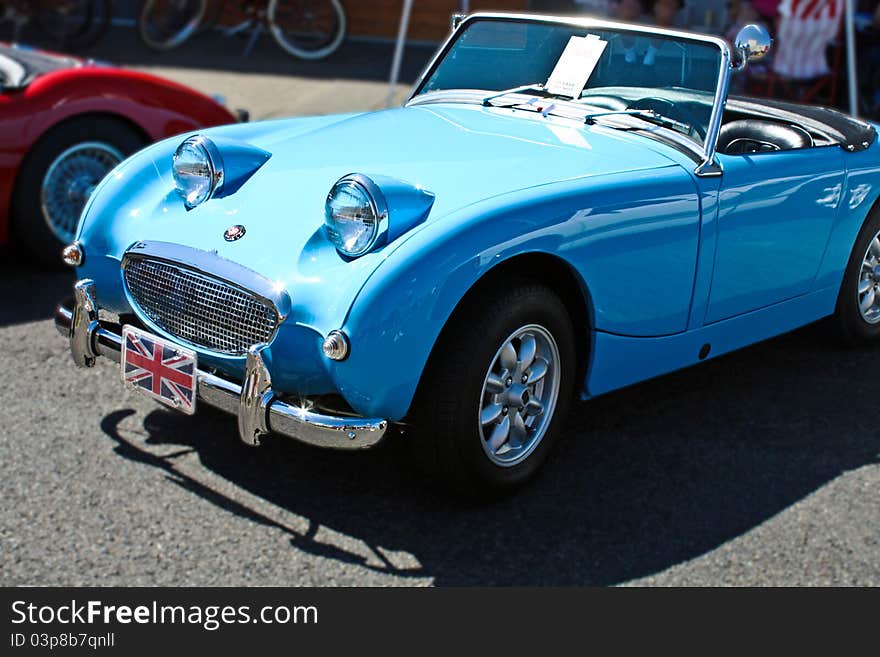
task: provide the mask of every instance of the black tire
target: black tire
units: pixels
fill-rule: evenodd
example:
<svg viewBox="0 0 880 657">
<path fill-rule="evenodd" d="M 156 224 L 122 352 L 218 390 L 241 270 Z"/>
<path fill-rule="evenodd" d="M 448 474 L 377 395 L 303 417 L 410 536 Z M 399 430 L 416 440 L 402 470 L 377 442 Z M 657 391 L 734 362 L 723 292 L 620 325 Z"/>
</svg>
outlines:
<svg viewBox="0 0 880 657">
<path fill-rule="evenodd" d="M 38 140 L 26 157 L 19 171 L 12 204 L 11 223 L 13 239 L 28 249 L 33 257 L 45 266 L 61 266 L 60 253 L 65 244 L 62 239 L 49 225 L 42 208 L 42 189 L 45 176 L 53 162 L 61 155 L 76 145 L 93 142 L 110 146 L 124 158 L 145 146 L 145 140 L 138 132 L 123 122 L 109 117 L 82 117 L 67 121 L 51 129 Z"/>
<path fill-rule="evenodd" d="M 545 461 L 561 429 L 573 394 L 577 353 L 571 319 L 561 299 L 547 285 L 510 280 L 501 293 L 479 293 L 466 300 L 445 329 L 433 351 L 413 405 L 411 446 L 419 465 L 456 492 L 468 497 L 510 491 L 522 485 L 534 475 Z M 556 342 L 559 354 L 559 393 L 547 429 L 535 448 L 521 463 L 502 467 L 489 459 L 481 434 L 479 416 L 483 396 L 483 383 L 499 349 L 517 329 L 533 323 L 546 329 Z"/>
<path fill-rule="evenodd" d="M 872 240 L 880 231 L 880 210 L 876 206 L 870 212 L 859 233 L 849 259 L 839 293 L 834 314 L 831 323 L 837 334 L 845 344 L 853 346 L 875 342 L 880 338 L 880 321 L 873 325 L 863 317 L 859 307 L 859 285 L 862 274 L 862 265 Z"/>
</svg>

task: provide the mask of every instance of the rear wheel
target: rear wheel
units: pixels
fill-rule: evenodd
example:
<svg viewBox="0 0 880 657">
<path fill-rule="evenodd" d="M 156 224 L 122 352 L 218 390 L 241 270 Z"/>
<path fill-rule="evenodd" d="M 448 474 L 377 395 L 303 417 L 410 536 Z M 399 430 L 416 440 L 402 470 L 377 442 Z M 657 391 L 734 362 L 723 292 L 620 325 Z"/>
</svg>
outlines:
<svg viewBox="0 0 880 657">
<path fill-rule="evenodd" d="M 166 51 L 178 47 L 195 34 L 204 20 L 207 9 L 207 0 L 144 0 L 138 18 L 138 28 L 142 41 L 150 48 L 160 51 Z"/>
<path fill-rule="evenodd" d="M 320 59 L 328 56 L 337 50 L 345 37 L 347 26 L 346 14 L 339 0 L 270 0 L 267 14 L 270 31 L 278 44 L 291 55 L 304 59 Z"/>
<path fill-rule="evenodd" d="M 576 366 L 576 353 L 573 328 L 564 304 L 550 288 L 540 284 L 516 282 L 499 294 L 484 294 L 471 300 L 455 316 L 437 344 L 425 372 L 414 407 L 414 428 L 413 445 L 420 462 L 456 491 L 469 495 L 513 489 L 525 483 L 541 467 L 558 435 L 572 396 Z"/>
<path fill-rule="evenodd" d="M 108 172 L 127 156 L 144 145 L 144 139 L 124 123 L 108 118 L 79 118 L 63 124 L 51 130 L 35 144 L 20 170 L 13 204 L 12 227 L 14 234 L 34 256 L 44 264 L 60 265 L 60 250 L 73 240 L 80 215 L 92 191 Z"/>
<path fill-rule="evenodd" d="M 876 341 L 880 336 L 880 211 L 875 208 L 870 213 L 857 238 L 850 257 L 840 290 L 833 319 L 839 334 L 849 344 L 862 344 Z"/>
</svg>

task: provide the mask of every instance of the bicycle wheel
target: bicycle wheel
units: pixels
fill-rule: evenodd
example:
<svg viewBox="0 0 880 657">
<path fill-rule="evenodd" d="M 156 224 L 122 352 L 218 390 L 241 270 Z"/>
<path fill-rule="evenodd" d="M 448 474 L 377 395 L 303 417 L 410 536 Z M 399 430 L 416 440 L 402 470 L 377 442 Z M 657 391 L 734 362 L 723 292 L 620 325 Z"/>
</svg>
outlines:
<svg viewBox="0 0 880 657">
<path fill-rule="evenodd" d="M 270 32 L 278 44 L 291 55 L 305 59 L 320 59 L 328 56 L 338 49 L 346 34 L 347 20 L 345 12 L 339 0 L 269 0 L 267 15 Z"/>
<path fill-rule="evenodd" d="M 80 49 L 88 47 L 92 45 L 96 42 L 105 34 L 109 27 L 111 20 L 113 11 L 112 0 L 92 0 L 92 5 L 91 20 L 84 30 L 70 37 L 65 45 L 70 48 L 75 49 Z"/>
<path fill-rule="evenodd" d="M 207 7 L 207 0 L 144 0 L 138 18 L 138 28 L 142 41 L 149 47 L 155 50 L 164 51 L 178 47 L 196 32 L 205 15 Z"/>
<path fill-rule="evenodd" d="M 46 2 L 40 3 L 34 18 L 39 28 L 58 45 L 67 46 L 78 36 L 87 32 L 92 22 L 95 11 L 92 0 L 60 0 L 52 3 Z"/>
</svg>

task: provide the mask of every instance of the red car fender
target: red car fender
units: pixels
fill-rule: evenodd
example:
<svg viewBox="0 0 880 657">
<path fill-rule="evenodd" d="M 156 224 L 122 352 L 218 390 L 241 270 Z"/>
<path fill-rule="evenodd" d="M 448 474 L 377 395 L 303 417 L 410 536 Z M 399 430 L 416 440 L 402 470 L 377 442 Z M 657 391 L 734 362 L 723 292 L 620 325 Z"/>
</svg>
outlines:
<svg viewBox="0 0 880 657">
<path fill-rule="evenodd" d="M 235 122 L 236 118 L 231 112 L 211 98 L 177 83 L 144 73 L 114 68 L 87 65 L 79 68 L 64 69 L 40 76 L 23 90 L 0 94 L 0 244 L 7 242 L 10 206 L 19 167 L 33 145 L 52 128 L 72 118 L 92 114 L 116 117 L 129 123 L 150 142 L 199 128 Z"/>
</svg>

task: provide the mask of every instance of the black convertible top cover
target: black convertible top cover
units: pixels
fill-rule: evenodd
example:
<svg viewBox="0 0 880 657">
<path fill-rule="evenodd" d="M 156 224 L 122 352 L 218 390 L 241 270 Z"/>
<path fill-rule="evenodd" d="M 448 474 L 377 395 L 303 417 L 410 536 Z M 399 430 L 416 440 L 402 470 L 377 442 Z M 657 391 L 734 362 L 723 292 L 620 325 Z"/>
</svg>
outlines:
<svg viewBox="0 0 880 657">
<path fill-rule="evenodd" d="M 819 106 L 810 106 L 771 99 L 730 96 L 727 103 L 727 109 L 757 115 L 764 115 L 773 119 L 790 121 L 824 133 L 847 151 L 858 151 L 868 149 L 876 137 L 876 131 L 870 123 L 852 117 L 837 110 Z"/>
</svg>

